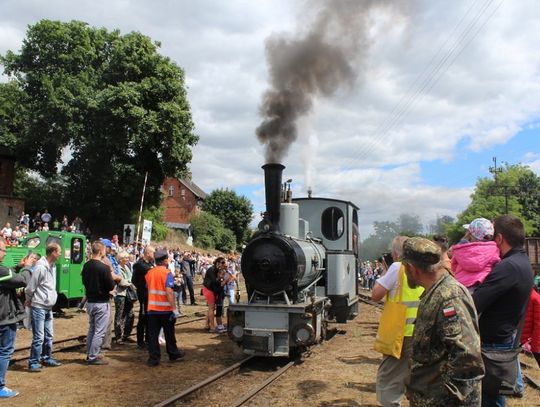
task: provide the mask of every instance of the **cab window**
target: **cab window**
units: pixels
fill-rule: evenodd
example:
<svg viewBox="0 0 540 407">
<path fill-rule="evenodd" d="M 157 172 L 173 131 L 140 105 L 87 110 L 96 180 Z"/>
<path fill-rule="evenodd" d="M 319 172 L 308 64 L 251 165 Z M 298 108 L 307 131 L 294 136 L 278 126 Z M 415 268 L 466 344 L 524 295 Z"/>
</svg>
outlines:
<svg viewBox="0 0 540 407">
<path fill-rule="evenodd" d="M 337 240 L 343 235 L 344 231 L 344 216 L 342 210 L 336 207 L 329 207 L 322 212 L 321 218 L 321 222 L 322 232 L 324 237 L 329 240 Z"/>
</svg>

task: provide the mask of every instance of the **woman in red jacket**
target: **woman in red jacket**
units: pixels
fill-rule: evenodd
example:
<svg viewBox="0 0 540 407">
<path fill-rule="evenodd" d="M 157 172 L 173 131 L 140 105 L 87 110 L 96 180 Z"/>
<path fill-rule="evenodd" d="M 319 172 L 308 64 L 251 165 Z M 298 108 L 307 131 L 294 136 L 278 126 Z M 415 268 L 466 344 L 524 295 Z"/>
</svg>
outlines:
<svg viewBox="0 0 540 407">
<path fill-rule="evenodd" d="M 521 343 L 526 348 L 530 348 L 530 350 L 534 356 L 539 366 L 540 366 L 540 294 L 536 291 L 536 287 L 534 287 L 531 294 L 525 318 L 525 320 L 521 337 Z"/>
</svg>

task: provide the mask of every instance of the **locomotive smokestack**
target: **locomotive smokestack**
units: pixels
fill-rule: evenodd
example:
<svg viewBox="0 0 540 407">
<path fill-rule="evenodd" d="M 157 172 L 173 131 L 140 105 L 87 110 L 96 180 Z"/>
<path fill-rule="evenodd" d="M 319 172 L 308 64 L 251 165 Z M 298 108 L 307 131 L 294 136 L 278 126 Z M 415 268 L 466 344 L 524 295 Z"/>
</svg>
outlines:
<svg viewBox="0 0 540 407">
<path fill-rule="evenodd" d="M 269 163 L 262 166 L 265 174 L 265 185 L 266 207 L 266 214 L 265 216 L 270 223 L 270 231 L 279 231 L 280 210 L 281 198 L 282 174 L 285 167 L 281 164 L 277 163 Z"/>
</svg>

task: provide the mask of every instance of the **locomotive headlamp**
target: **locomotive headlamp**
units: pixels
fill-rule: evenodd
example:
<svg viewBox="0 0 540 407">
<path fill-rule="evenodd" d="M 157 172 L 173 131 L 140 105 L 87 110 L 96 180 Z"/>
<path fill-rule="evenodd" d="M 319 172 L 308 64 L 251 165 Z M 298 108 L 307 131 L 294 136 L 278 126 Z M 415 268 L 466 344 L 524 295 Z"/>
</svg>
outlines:
<svg viewBox="0 0 540 407">
<path fill-rule="evenodd" d="M 240 341 L 242 338 L 244 334 L 244 330 L 242 326 L 240 325 L 234 325 L 231 330 L 230 333 L 231 336 L 233 340 L 238 341 Z"/>
<path fill-rule="evenodd" d="M 311 324 L 306 323 L 302 323 L 295 326 L 292 333 L 292 337 L 296 344 L 303 345 L 312 343 L 315 337 L 315 332 Z"/>
</svg>

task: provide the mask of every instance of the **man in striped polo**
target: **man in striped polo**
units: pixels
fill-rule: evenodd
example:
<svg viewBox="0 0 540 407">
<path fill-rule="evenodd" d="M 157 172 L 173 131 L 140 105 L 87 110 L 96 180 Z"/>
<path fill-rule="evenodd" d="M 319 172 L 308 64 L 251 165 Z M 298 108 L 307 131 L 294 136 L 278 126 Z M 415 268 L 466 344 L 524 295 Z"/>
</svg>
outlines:
<svg viewBox="0 0 540 407">
<path fill-rule="evenodd" d="M 170 361 L 175 361 L 181 359 L 185 353 L 177 348 L 175 333 L 175 321 L 179 314 L 175 304 L 174 291 L 174 279 L 173 275 L 168 268 L 169 256 L 167 250 L 157 250 L 154 255 L 156 265 L 148 271 L 145 277 L 148 291 L 148 303 L 147 307 L 148 327 L 148 342 L 149 357 L 147 364 L 152 367 L 159 365 L 161 355 L 159 341 L 158 337 L 161 329 L 163 328 L 166 344 L 166 349 Z"/>
</svg>

